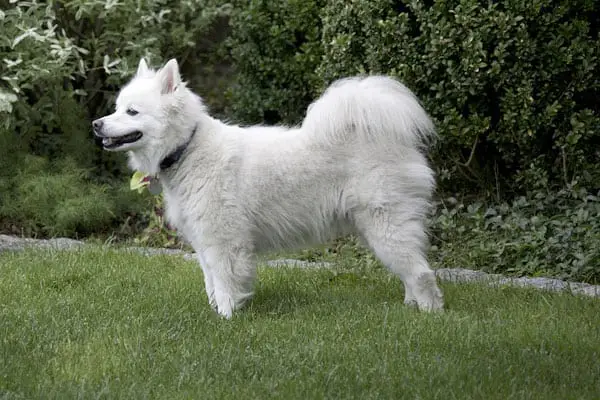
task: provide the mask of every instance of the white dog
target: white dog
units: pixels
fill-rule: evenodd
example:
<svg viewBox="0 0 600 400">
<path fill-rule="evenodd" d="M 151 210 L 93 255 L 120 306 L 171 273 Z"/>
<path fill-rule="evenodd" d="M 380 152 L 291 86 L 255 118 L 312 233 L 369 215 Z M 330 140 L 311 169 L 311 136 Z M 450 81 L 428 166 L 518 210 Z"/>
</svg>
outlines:
<svg viewBox="0 0 600 400">
<path fill-rule="evenodd" d="M 411 91 L 391 78 L 379 76 L 344 79 L 336 82 L 310 107 L 301 126 L 293 128 L 259 126 L 246 128 L 226 124 L 209 116 L 201 99 L 182 82 L 176 60 L 172 59 L 158 71 L 151 70 L 142 58 L 135 77 L 118 94 L 115 113 L 93 121 L 94 133 L 103 139 L 104 149 L 111 151 L 128 151 L 131 168 L 152 176 L 160 182 L 164 191 L 167 219 L 195 249 L 204 275 L 209 304 L 227 319 L 253 295 L 256 272 L 255 253 L 318 244 L 348 233 L 356 233 L 385 265 L 402 279 L 405 287 L 405 304 L 416 304 L 422 311 L 443 309 L 443 298 L 424 254 L 428 241 L 424 224 L 434 186 L 434 176 L 422 151 L 427 138 L 434 134 L 433 124 Z"/>
</svg>

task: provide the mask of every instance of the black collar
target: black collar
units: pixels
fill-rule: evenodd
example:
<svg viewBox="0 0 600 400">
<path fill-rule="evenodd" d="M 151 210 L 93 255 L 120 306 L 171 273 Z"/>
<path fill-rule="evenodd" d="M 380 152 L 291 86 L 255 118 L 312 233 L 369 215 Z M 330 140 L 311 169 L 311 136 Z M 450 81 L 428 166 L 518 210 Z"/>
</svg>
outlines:
<svg viewBox="0 0 600 400">
<path fill-rule="evenodd" d="M 169 168 L 174 164 L 179 161 L 184 152 L 187 148 L 194 136 L 197 130 L 197 124 L 193 129 L 192 133 L 186 143 L 183 144 L 178 147 L 172 152 L 163 159 L 160 164 L 160 169 L 165 170 Z"/>
</svg>

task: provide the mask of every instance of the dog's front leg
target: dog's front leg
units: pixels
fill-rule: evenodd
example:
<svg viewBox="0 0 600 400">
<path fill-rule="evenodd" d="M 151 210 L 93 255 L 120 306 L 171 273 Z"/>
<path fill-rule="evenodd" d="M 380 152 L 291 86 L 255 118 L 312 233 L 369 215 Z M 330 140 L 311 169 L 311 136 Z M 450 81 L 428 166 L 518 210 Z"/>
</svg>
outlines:
<svg viewBox="0 0 600 400">
<path fill-rule="evenodd" d="M 228 246 L 221 249 L 213 248 L 205 253 L 204 259 L 206 260 L 205 275 L 211 277 L 211 282 L 214 295 L 212 298 L 216 307 L 216 311 L 222 316 L 228 319 L 232 317 L 234 311 L 240 308 L 252 297 L 254 288 L 254 282 L 256 274 L 256 267 L 251 253 L 243 249 Z M 209 294 L 209 302 L 211 298 Z"/>
</svg>

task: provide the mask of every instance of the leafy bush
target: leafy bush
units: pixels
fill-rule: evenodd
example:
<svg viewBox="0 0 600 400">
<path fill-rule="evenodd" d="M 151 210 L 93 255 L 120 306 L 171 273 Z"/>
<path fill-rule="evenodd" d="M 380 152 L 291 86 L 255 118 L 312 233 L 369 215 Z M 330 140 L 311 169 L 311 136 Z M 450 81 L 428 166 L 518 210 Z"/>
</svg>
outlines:
<svg viewBox="0 0 600 400">
<path fill-rule="evenodd" d="M 182 240 L 183 239 L 166 221 L 164 217 L 164 197 L 162 194 L 154 196 L 147 194 L 150 204 L 150 212 L 146 214 L 148 220 L 146 225 L 141 231 L 139 235 L 134 239 L 134 243 L 140 245 L 153 247 L 176 248 L 186 248 L 190 250 L 189 245 Z"/>
<path fill-rule="evenodd" d="M 121 189 L 95 183 L 89 179 L 89 173 L 81 168 L 71 159 L 67 159 L 51 162 L 42 157 L 27 155 L 21 162 L 18 173 L 11 177 L 3 175 L 1 180 L 9 189 L 0 193 L 0 225 L 10 232 L 28 235 L 63 236 L 73 236 L 104 233 L 115 225 L 115 217 L 140 208 L 140 201 L 132 195 Z"/>
<path fill-rule="evenodd" d="M 597 149 L 593 145 L 600 135 L 600 117 L 597 99 L 600 94 L 600 44 L 598 36 L 600 4 L 592 0 L 542 0 L 481 3 L 475 0 L 436 1 L 428 2 L 415 0 L 408 2 L 381 0 L 366 2 L 336 0 L 328 3 L 323 12 L 323 35 L 324 57 L 318 73 L 326 82 L 343 75 L 362 73 L 386 73 L 398 76 L 415 91 L 436 119 L 441 137 L 435 160 L 443 178 L 452 178 L 450 187 L 459 184 L 468 189 L 470 180 L 479 188 L 490 190 L 498 185 L 521 192 L 544 177 L 547 183 L 563 186 L 576 179 L 595 188 L 600 178 Z"/>
<path fill-rule="evenodd" d="M 438 266 L 480 269 L 490 272 L 517 275 L 537 275 L 552 276 L 563 279 L 600 283 L 600 236 L 600 196 L 590 195 L 586 189 L 570 188 L 554 193 L 531 192 L 510 202 L 487 206 L 480 202 L 467 205 L 452 198 L 442 202 L 439 212 L 432 221 L 433 235 L 432 257 Z"/>
<path fill-rule="evenodd" d="M 319 14 L 323 1 L 319 0 L 295 0 L 282 2 L 263 0 L 253 0 L 239 3 L 231 18 L 232 33 L 227 43 L 231 50 L 232 60 L 236 68 L 235 81 L 229 92 L 231 114 L 235 119 L 248 123 L 266 122 L 271 124 L 280 122 L 295 123 L 300 121 L 313 95 L 312 87 L 316 82 L 315 70 L 321 61 L 322 49 L 320 42 L 320 23 Z"/>
<path fill-rule="evenodd" d="M 371 73 L 383 73 L 397 76 L 414 90 L 437 122 L 440 138 L 434 157 L 444 189 L 454 190 L 459 184 L 466 191 L 478 190 L 499 196 L 521 193 L 532 184 L 563 186 L 576 180 L 592 188 L 600 181 L 600 166 L 595 146 L 600 130 L 600 118 L 597 98 L 600 93 L 600 45 L 598 35 L 600 6 L 594 0 L 543 0 L 482 3 L 476 0 L 430 1 L 413 0 L 406 2 L 392 0 L 277 3 L 256 0 L 234 13 L 230 45 L 237 70 L 237 85 L 232 89 L 231 108 L 236 118 L 246 122 L 299 122 L 309 102 L 333 80 L 348 75 Z"/>
</svg>

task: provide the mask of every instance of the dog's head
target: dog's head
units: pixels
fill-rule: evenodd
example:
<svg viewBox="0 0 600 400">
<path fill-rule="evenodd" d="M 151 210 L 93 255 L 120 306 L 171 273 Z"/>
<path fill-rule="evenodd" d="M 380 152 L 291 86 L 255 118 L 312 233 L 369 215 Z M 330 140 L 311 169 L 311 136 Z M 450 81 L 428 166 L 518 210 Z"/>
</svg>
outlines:
<svg viewBox="0 0 600 400">
<path fill-rule="evenodd" d="M 147 65 L 144 59 L 141 59 L 135 76 L 120 92 L 116 100 L 116 108 L 114 113 L 92 121 L 93 132 L 97 137 L 101 138 L 104 149 L 110 151 L 135 151 L 147 150 L 155 146 L 161 146 L 168 131 L 170 115 L 180 102 L 180 92 L 185 90 L 185 84 L 182 83 L 176 59 L 171 59 L 158 71 L 151 70 Z"/>
</svg>

